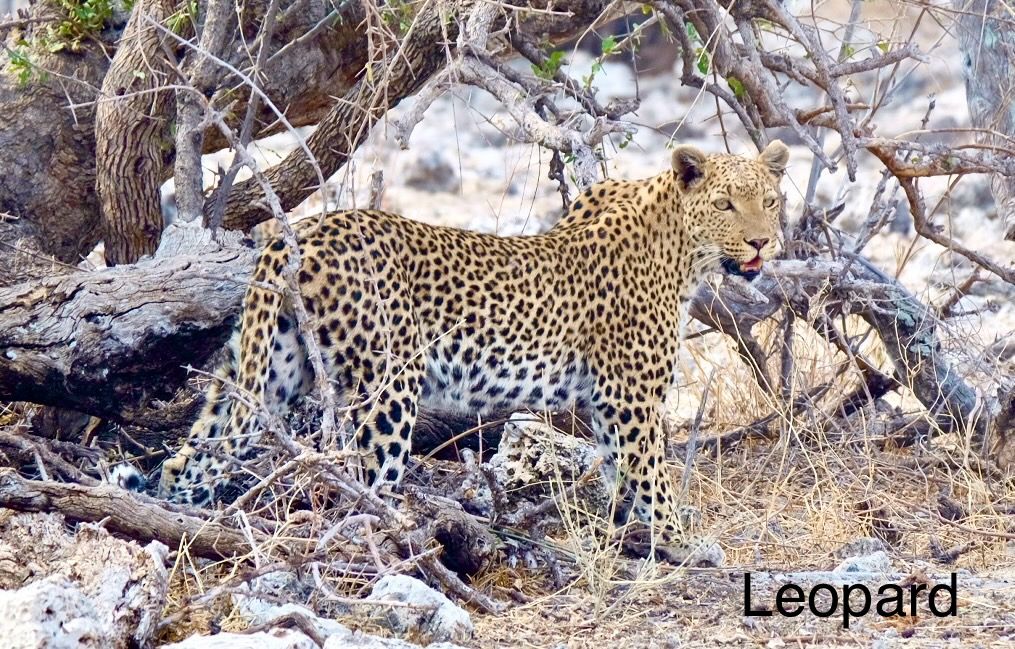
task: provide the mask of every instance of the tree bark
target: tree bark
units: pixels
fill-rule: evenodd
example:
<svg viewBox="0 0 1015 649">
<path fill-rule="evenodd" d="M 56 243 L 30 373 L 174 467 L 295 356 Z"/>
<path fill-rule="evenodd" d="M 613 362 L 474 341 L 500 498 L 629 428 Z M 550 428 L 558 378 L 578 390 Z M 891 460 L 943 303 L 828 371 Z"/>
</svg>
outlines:
<svg viewBox="0 0 1015 649">
<path fill-rule="evenodd" d="M 2 35 L 10 51 L 25 55 L 33 68 L 27 81 L 22 82 L 13 66 L 4 65 L 0 75 L 0 170 L 0 286 L 67 270 L 58 262 L 77 264 L 105 235 L 110 262 L 124 263 L 155 251 L 163 225 L 158 188 L 172 173 L 173 147 L 168 134 L 173 115 L 172 90 L 118 99 L 121 95 L 153 88 L 168 80 L 155 74 L 162 55 L 153 25 L 137 35 L 149 49 L 143 57 L 137 39 L 128 36 L 128 48 L 117 47 L 127 17 L 116 17 L 102 32 L 84 41 L 80 51 L 49 52 L 41 43 L 64 14 L 52 0 L 42 0 L 28 9 L 28 21 Z M 367 53 L 360 26 L 364 15 L 363 3 L 349 2 L 334 10 L 331 3 L 311 0 L 278 24 L 261 78 L 265 92 L 284 110 L 293 126 L 315 124 L 332 104 L 334 96 L 344 94 L 362 69 Z M 221 90 L 230 93 L 227 120 L 236 126 L 242 120 L 250 90 L 241 86 Z M 254 137 L 263 137 L 283 130 L 276 117 L 262 102 L 254 121 Z M 227 145 L 219 133 L 209 131 L 204 144 L 206 154 Z M 103 224 L 96 187 L 110 207 L 111 222 Z M 155 6 L 163 13 L 175 10 L 175 5 L 160 1 L 137 4 L 138 9 Z M 96 143 L 96 101 L 103 86 L 108 101 L 99 102 L 99 139 Z M 244 54 L 234 41 L 229 48 L 235 63 L 241 66 Z M 116 62 L 115 74 L 106 79 L 111 55 Z M 256 31 L 247 26 L 245 36 L 256 37 Z M 101 161 L 97 178 L 96 157 Z"/>
<path fill-rule="evenodd" d="M 60 268 L 53 260 L 75 264 L 94 247 L 99 238 L 98 202 L 94 193 L 94 110 L 91 104 L 109 63 L 103 47 L 113 45 L 118 31 L 114 25 L 101 36 L 109 40 L 84 42 L 80 52 L 51 52 L 35 43 L 55 17 L 62 15 L 51 0 L 43 0 L 28 8 L 28 22 L 3 34 L 8 51 L 24 57 L 31 68 L 0 67 L 0 166 L 0 282 L 2 286 Z M 25 72 L 28 77 L 21 79 L 18 72 Z M 4 63 L 12 54 L 4 53 Z"/>
<path fill-rule="evenodd" d="M 242 247 L 218 249 L 212 242 L 169 236 L 157 257 L 138 264 L 53 277 L 0 289 L 0 399 L 31 402 L 73 409 L 119 422 L 153 426 L 151 411 L 158 400 L 170 400 L 187 379 L 186 365 L 200 365 L 225 342 L 240 307 L 256 252 Z M 180 228 L 183 233 L 205 232 Z"/>
<path fill-rule="evenodd" d="M 177 76 L 175 69 L 193 69 L 182 61 L 203 57 L 151 23 L 166 24 L 165 18 L 177 10 L 174 0 L 147 0 L 136 5 L 119 48 L 103 84 L 104 103 L 100 104 L 97 123 L 97 188 L 102 199 L 106 259 L 109 264 L 131 263 L 157 249 L 163 226 L 158 190 L 171 173 L 174 154 L 174 140 L 170 131 L 176 120 L 176 105 L 170 90 L 154 91 L 160 86 L 190 82 Z M 364 16 L 363 3 L 349 2 L 334 10 L 329 2 L 313 1 L 293 15 L 282 15 L 269 45 L 270 57 L 255 77 L 275 106 L 282 108 L 293 126 L 315 123 L 330 105 L 334 94 L 343 94 L 361 69 L 366 56 L 365 36 L 359 28 Z M 198 89 L 215 93 L 215 103 L 226 109 L 229 125 L 238 127 L 251 96 L 250 88 L 216 61 L 200 66 L 205 73 Z M 217 43 L 212 54 L 251 75 L 241 34 L 251 43 L 260 35 L 251 17 L 251 24 L 234 25 L 227 42 Z M 260 101 L 253 131 L 258 138 L 282 129 L 277 115 Z M 202 146 L 206 153 L 226 145 L 221 135 L 211 131 Z M 181 62 L 167 60 L 167 52 L 173 52 Z"/>
<path fill-rule="evenodd" d="M 1015 111 L 1012 107 L 1015 97 L 1015 22 L 1010 3 L 999 0 L 952 0 L 953 7 L 962 12 L 955 15 L 954 21 L 960 46 L 963 51 L 967 101 L 973 126 L 998 133 L 982 135 L 981 139 L 984 143 L 1005 146 L 1015 138 Z M 1006 239 L 1015 241 L 1015 177 L 992 174 L 991 189 L 998 213 L 1002 220 Z"/>
<path fill-rule="evenodd" d="M 167 36 L 148 21 L 161 24 L 176 11 L 176 0 L 141 0 L 135 5 L 102 85 L 101 99 L 96 112 L 96 164 L 101 173 L 97 174 L 95 187 L 101 202 L 106 261 L 110 265 L 131 263 L 156 251 L 163 225 L 159 191 L 172 143 L 170 129 L 174 116 L 171 90 L 161 88 L 170 81 L 171 66 L 166 54 Z"/>
</svg>

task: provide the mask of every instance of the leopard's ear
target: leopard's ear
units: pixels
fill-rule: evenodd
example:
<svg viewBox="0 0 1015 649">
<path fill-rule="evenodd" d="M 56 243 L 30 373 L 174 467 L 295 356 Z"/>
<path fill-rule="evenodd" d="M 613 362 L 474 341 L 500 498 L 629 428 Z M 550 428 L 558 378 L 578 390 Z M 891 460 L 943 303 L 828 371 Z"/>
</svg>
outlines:
<svg viewBox="0 0 1015 649">
<path fill-rule="evenodd" d="M 780 140 L 777 139 L 770 142 L 766 147 L 759 155 L 758 160 L 770 170 L 775 176 L 779 177 L 784 173 L 788 163 L 789 155 L 788 147 Z"/>
<path fill-rule="evenodd" d="M 686 145 L 680 145 L 675 148 L 672 155 L 672 166 L 677 178 L 678 184 L 681 190 L 686 191 L 700 184 L 706 177 L 705 163 L 706 155 L 694 146 Z"/>
</svg>

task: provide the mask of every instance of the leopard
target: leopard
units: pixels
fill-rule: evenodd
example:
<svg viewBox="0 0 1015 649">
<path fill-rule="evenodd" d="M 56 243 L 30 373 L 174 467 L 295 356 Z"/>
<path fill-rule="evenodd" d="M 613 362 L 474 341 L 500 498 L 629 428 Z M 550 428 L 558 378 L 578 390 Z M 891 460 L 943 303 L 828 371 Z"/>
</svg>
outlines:
<svg viewBox="0 0 1015 649">
<path fill-rule="evenodd" d="M 671 563 L 719 564 L 723 559 L 718 544 L 690 533 L 687 512 L 665 458 L 666 437 L 662 421 L 665 396 L 678 379 L 678 353 L 694 293 L 712 272 L 753 280 L 781 247 L 782 180 L 788 161 L 788 146 L 774 139 L 756 156 L 706 152 L 686 143 L 674 147 L 666 170 L 642 180 L 605 180 L 582 191 L 555 225 L 541 234 L 505 236 L 432 225 L 378 210 L 345 210 L 295 223 L 298 252 L 297 282 L 306 314 L 302 329 L 286 290 L 285 267 L 297 264 L 283 236 L 273 238 L 259 255 L 227 356 L 182 449 L 162 466 L 158 494 L 174 501 L 208 507 L 241 476 L 230 468 L 256 454 L 268 417 L 283 417 L 314 385 L 314 374 L 301 330 L 315 336 L 327 376 L 345 413 L 343 430 L 354 439 L 361 474 L 370 488 L 396 488 L 406 471 L 415 421 L 421 408 L 480 416 L 515 411 L 549 412 L 569 409 L 586 412 L 608 477 L 614 480 L 632 521 L 648 531 L 651 541 L 647 554 Z"/>
</svg>

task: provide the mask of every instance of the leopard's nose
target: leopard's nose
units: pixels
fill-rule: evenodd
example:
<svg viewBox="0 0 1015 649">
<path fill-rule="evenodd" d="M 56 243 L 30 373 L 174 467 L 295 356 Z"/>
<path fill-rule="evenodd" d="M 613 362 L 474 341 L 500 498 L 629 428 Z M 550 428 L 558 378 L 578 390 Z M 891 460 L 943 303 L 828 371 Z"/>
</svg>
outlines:
<svg viewBox="0 0 1015 649">
<path fill-rule="evenodd" d="M 746 242 L 760 252 L 769 241 L 769 239 L 759 239 L 745 240 Z"/>
</svg>

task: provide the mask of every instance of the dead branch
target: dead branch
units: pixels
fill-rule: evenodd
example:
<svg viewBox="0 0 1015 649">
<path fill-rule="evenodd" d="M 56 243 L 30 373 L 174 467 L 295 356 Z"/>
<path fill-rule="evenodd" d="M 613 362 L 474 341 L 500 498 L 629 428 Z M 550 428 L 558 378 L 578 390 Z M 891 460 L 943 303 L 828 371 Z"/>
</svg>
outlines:
<svg viewBox="0 0 1015 649">
<path fill-rule="evenodd" d="M 272 429 L 276 440 L 287 455 L 305 466 L 316 468 L 318 478 L 355 503 L 357 509 L 376 518 L 383 527 L 390 531 L 390 538 L 407 561 L 412 561 L 430 579 L 440 584 L 446 592 L 453 593 L 462 600 L 473 604 L 490 613 L 500 612 L 503 606 L 464 582 L 435 556 L 430 550 L 434 545 L 444 547 L 443 542 L 461 544 L 462 548 L 448 550 L 460 566 L 484 564 L 492 550 L 489 534 L 485 528 L 475 525 L 456 503 L 416 498 L 422 511 L 414 510 L 410 503 L 409 511 L 405 513 L 395 508 L 376 493 L 351 476 L 348 468 L 334 461 L 334 455 L 310 451 L 277 426 Z M 475 556 L 471 559 L 462 555 L 463 547 L 466 554 Z"/>
<path fill-rule="evenodd" d="M 572 156 L 576 184 L 582 189 L 599 180 L 599 160 L 594 150 L 611 134 L 634 135 L 634 126 L 618 120 L 621 116 L 637 108 L 637 101 L 613 103 L 609 109 L 602 108 L 592 94 L 583 90 L 576 81 L 559 70 L 554 73 L 554 81 L 561 85 L 567 94 L 581 103 L 593 118 L 592 125 L 583 130 L 568 122 L 581 123 L 578 119 L 564 115 L 546 95 L 549 87 L 534 77 L 527 77 L 506 66 L 500 65 L 488 47 L 489 33 L 495 22 L 495 11 L 491 5 L 480 5 L 469 17 L 464 30 L 459 35 L 456 58 L 443 70 L 433 77 L 421 91 L 411 110 L 395 123 L 396 138 L 403 148 L 407 148 L 411 133 L 433 101 L 458 84 L 467 84 L 487 91 L 503 104 L 519 129 L 511 136 L 515 141 L 535 143 L 554 151 Z M 542 63 L 545 58 L 527 36 L 514 32 L 511 39 L 524 55 L 535 63 Z"/>
<path fill-rule="evenodd" d="M 201 156 L 203 149 L 204 132 L 210 125 L 208 106 L 199 100 L 213 94 L 222 81 L 222 69 L 216 64 L 236 27 L 234 23 L 235 13 L 230 3 L 223 0 L 208 0 L 203 16 L 203 24 L 194 55 L 183 70 L 175 62 L 165 40 L 161 44 L 168 65 L 183 84 L 193 88 L 194 92 L 179 91 L 176 95 L 176 120 L 174 181 L 178 214 L 183 221 L 195 221 L 202 214 L 204 199 L 204 182 Z M 265 38 L 270 40 L 278 4 L 277 0 L 271 3 L 265 21 Z M 252 117 L 257 107 L 256 94 L 248 102 L 248 116 Z M 257 56 L 262 63 L 266 44 L 263 39 Z"/>
<path fill-rule="evenodd" d="M 429 2 L 422 8 L 400 44 L 383 62 L 368 66 L 368 71 L 333 106 L 307 141 L 312 158 L 302 151 L 296 151 L 265 172 L 267 179 L 278 195 L 284 210 L 290 210 L 319 188 L 311 159 L 315 160 L 326 177 L 334 173 L 346 162 L 389 109 L 416 92 L 432 77 L 447 65 L 449 48 L 458 39 L 461 20 L 471 14 L 473 6 L 482 5 L 471 0 L 460 0 L 449 7 Z M 501 13 L 515 8 L 528 10 L 515 17 L 533 37 L 556 41 L 561 40 L 586 27 L 605 11 L 610 3 L 599 0 L 583 0 L 570 4 L 567 13 L 538 12 L 554 3 L 538 0 L 534 2 L 514 2 L 487 6 L 498 8 L 496 18 L 486 30 L 498 29 L 505 21 Z M 250 179 L 234 186 L 227 199 L 223 223 L 226 228 L 245 230 L 269 217 L 270 213 L 259 184 Z M 211 203 L 216 201 L 214 193 L 204 207 L 207 220 Z"/>
<path fill-rule="evenodd" d="M 198 233 L 198 241 L 191 241 L 182 228 L 179 237 L 169 236 L 164 249 L 169 253 L 137 264 L 91 272 L 78 272 L 0 289 L 0 399 L 26 401 L 74 409 L 126 423 L 132 422 L 159 427 L 150 410 L 158 399 L 169 400 L 186 379 L 186 366 L 199 364 L 224 343 L 239 308 L 253 265 L 254 251 L 243 248 L 220 249 Z M 190 253 L 178 255 L 177 238 L 189 241 L 180 245 Z"/>
<path fill-rule="evenodd" d="M 740 332 L 749 332 L 755 323 L 777 311 L 783 302 L 806 304 L 820 297 L 849 305 L 849 312 L 859 315 L 878 332 L 890 354 L 899 382 L 911 389 L 917 398 L 937 420 L 943 430 L 963 430 L 967 426 L 979 432 L 981 439 L 986 422 L 979 414 L 978 394 L 954 369 L 951 361 L 942 351 L 936 332 L 938 322 L 934 312 L 897 283 L 860 256 L 853 256 L 850 264 L 818 260 L 777 262 L 769 266 L 771 271 L 754 282 L 754 288 L 764 296 L 782 297 L 762 303 L 733 291 L 716 291 L 707 284 L 700 289 L 691 307 L 691 315 L 736 339 Z M 806 317 L 806 308 L 799 315 Z"/>
<path fill-rule="evenodd" d="M 185 160 L 192 160 L 196 152 L 212 152 L 229 144 L 218 131 L 195 121 L 189 94 L 180 94 L 184 130 L 175 138 L 169 132 L 177 113 L 168 79 L 171 67 L 179 65 L 193 71 L 193 80 L 225 115 L 231 127 L 240 128 L 241 120 L 250 136 L 263 137 L 287 128 L 317 123 L 332 105 L 332 98 L 349 90 L 366 61 L 365 37 L 359 27 L 365 15 L 363 3 L 345 2 L 336 8 L 331 3 L 315 1 L 294 5 L 277 19 L 254 10 L 236 16 L 231 4 L 210 3 L 224 10 L 219 20 L 206 21 L 206 7 L 201 8 L 201 21 L 189 15 L 190 7 L 154 0 L 136 5 L 122 43 L 105 78 L 95 131 L 98 138 L 96 184 L 103 199 L 107 260 L 111 263 L 128 263 L 156 250 L 163 225 L 159 201 L 159 187 L 170 175 L 176 150 L 173 140 L 180 139 Z M 227 69 L 202 57 L 219 53 L 236 69 L 249 70 L 251 59 L 258 77 L 258 89 L 275 104 L 287 107 L 284 121 L 244 83 L 237 83 Z M 175 25 L 187 28 L 198 22 L 200 47 L 181 49 L 163 26 L 171 14 Z M 190 173 L 182 175 L 184 203 L 195 194 L 198 172 L 192 164 Z M 259 29 L 257 24 L 235 23 L 265 18 L 251 55 L 243 35 Z M 195 212 L 193 205 L 184 204 L 184 213 Z"/>
<path fill-rule="evenodd" d="M 246 533 L 220 524 L 185 514 L 166 510 L 151 499 L 136 495 L 109 484 L 89 486 L 30 480 L 21 477 L 12 469 L 0 467 L 0 507 L 25 512 L 60 512 L 69 520 L 76 522 L 104 522 L 105 527 L 118 535 L 144 541 L 157 540 L 172 548 L 180 547 L 184 542 L 193 555 L 210 558 L 228 558 L 247 554 L 251 549 L 249 534 L 257 544 L 270 544 L 270 537 L 253 528 Z"/>
<path fill-rule="evenodd" d="M 307 141 L 310 157 L 303 150 L 297 150 L 266 172 L 266 180 L 278 196 L 283 209 L 289 211 L 319 187 L 314 162 L 328 177 L 338 170 L 365 139 L 373 125 L 393 106 L 405 97 L 413 93 L 443 64 L 445 57 L 444 41 L 449 35 L 453 37 L 458 27 L 454 20 L 445 25 L 443 12 L 434 4 L 428 4 L 421 11 L 399 49 L 381 66 L 372 65 L 354 86 L 350 88 L 322 119 L 314 133 Z M 252 179 L 234 185 L 225 203 L 224 227 L 245 230 L 271 216 L 261 184 Z M 206 203 L 205 219 L 210 218 L 210 209 L 218 200 L 214 192 Z"/>
<path fill-rule="evenodd" d="M 56 469 L 63 478 L 88 486 L 95 486 L 99 481 L 84 473 L 57 453 L 50 449 L 54 441 L 41 439 L 22 433 L 16 434 L 0 431 L 0 448 L 15 449 L 23 453 L 34 455 L 36 462 Z M 40 465 L 39 470 L 40 474 L 44 472 L 44 468 Z"/>
</svg>

